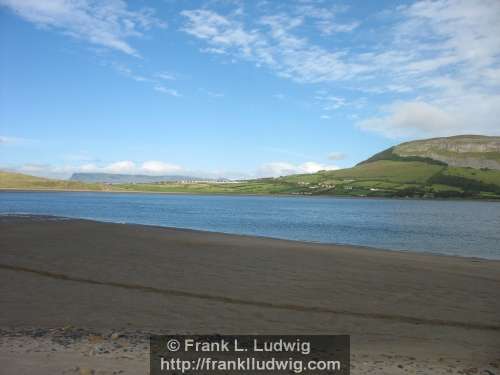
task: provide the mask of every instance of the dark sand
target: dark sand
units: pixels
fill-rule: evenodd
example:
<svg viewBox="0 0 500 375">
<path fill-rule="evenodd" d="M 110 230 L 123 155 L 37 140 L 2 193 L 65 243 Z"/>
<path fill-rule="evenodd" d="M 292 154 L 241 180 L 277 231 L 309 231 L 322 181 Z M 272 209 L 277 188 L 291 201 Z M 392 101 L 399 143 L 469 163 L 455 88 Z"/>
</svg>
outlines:
<svg viewBox="0 0 500 375">
<path fill-rule="evenodd" d="M 119 369 L 131 374 L 147 372 L 146 332 L 184 333 L 255 334 L 351 334 L 353 374 L 436 374 L 455 373 L 500 374 L 500 262 L 466 258 L 377 250 L 348 246 L 326 245 L 136 225 L 125 225 L 79 220 L 57 220 L 39 217 L 0 217 L 0 352 L 1 374 L 29 374 L 83 373 L 91 368 L 102 374 L 111 374 Z M 70 338 L 61 346 L 55 338 L 66 335 Z M 111 336 L 113 332 L 121 332 L 120 345 Z"/>
</svg>

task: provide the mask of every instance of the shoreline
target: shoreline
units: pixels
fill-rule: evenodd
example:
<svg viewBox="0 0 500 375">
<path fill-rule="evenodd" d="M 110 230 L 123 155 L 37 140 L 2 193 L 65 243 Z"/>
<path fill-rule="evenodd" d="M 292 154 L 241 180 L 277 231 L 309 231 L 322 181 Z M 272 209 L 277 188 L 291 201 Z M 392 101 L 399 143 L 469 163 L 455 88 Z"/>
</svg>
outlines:
<svg viewBox="0 0 500 375">
<path fill-rule="evenodd" d="M 99 370 L 104 375 L 120 369 L 126 374 L 146 373 L 148 357 L 146 333 L 199 334 L 351 334 L 352 374 L 399 374 L 403 373 L 472 374 L 487 370 L 496 374 L 500 365 L 500 261 L 378 250 L 340 245 L 330 245 L 131 224 L 119 224 L 78 219 L 32 216 L 0 216 L 0 302 L 0 360 L 11 373 L 32 373 L 43 374 L 78 373 L 75 367 Z"/>
<path fill-rule="evenodd" d="M 279 194 L 263 193 L 259 194 L 243 193 L 217 193 L 187 192 L 172 192 L 150 191 L 131 190 L 124 191 L 102 190 L 67 189 L 35 188 L 37 189 L 23 188 L 0 188 L 0 192 L 58 192 L 87 192 L 92 193 L 141 194 L 154 194 L 177 195 L 190 195 L 213 196 L 232 196 L 239 197 L 243 196 L 254 197 L 270 197 L 323 198 L 350 199 L 363 199 L 386 200 L 403 200 L 426 201 L 437 201 L 478 202 L 483 202 L 500 203 L 500 197 L 496 199 L 490 198 L 433 198 L 411 197 L 389 197 L 367 196 L 330 195 L 324 194 L 311 195 L 305 194 Z"/>
<path fill-rule="evenodd" d="M 129 222 L 108 221 L 89 218 L 73 217 L 51 215 L 24 213 L 4 213 L 0 212 L 0 220 L 4 217 L 17 217 L 31 219 L 52 220 L 56 221 L 61 220 L 78 220 L 106 224 L 114 224 L 128 226 L 139 226 L 180 231 L 203 234 L 203 233 L 246 238 L 252 239 L 253 238 L 257 239 L 283 241 L 293 244 L 297 244 L 339 247 L 348 247 L 354 250 L 356 249 L 387 253 L 397 253 L 436 257 L 446 257 L 464 259 L 481 262 L 496 262 L 500 264 L 500 259 L 490 258 L 485 258 L 474 256 L 457 255 L 441 253 L 436 253 L 429 251 L 408 250 L 400 249 L 389 249 L 370 246 L 345 243 L 325 242 L 299 240 L 259 235 L 242 234 L 218 231 L 195 229 L 183 227 L 165 226 L 154 224 L 144 224 Z"/>
</svg>

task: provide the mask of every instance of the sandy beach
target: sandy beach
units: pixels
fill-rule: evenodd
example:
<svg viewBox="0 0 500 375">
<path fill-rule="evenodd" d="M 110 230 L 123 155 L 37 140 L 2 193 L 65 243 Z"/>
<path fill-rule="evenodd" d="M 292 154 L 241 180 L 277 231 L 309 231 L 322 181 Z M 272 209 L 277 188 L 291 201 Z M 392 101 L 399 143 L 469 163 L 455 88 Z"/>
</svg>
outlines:
<svg viewBox="0 0 500 375">
<path fill-rule="evenodd" d="M 0 218 L 0 358 L 4 374 L 114 374 L 145 374 L 148 370 L 148 333 L 244 334 L 351 334 L 352 374 L 500 374 L 500 261 L 377 250 L 351 246 L 326 245 L 166 228 L 41 217 L 4 216 Z"/>
</svg>

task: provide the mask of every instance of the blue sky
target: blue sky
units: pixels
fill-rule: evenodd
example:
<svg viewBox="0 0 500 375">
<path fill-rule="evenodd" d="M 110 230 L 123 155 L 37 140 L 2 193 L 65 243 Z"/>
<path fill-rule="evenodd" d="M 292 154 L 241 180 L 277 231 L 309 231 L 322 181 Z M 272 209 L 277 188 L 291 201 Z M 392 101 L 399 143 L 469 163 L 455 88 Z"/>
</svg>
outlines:
<svg viewBox="0 0 500 375">
<path fill-rule="evenodd" d="M 0 0 L 0 168 L 51 177 L 66 177 L 76 171 L 157 174 L 191 174 L 237 178 L 282 175 L 351 166 L 378 151 L 405 140 L 467 133 L 499 135 L 500 127 L 500 2 L 493 0 L 384 1 L 364 2 L 308 0 L 293 1 L 183 0 L 132 1 L 48 0 Z"/>
</svg>

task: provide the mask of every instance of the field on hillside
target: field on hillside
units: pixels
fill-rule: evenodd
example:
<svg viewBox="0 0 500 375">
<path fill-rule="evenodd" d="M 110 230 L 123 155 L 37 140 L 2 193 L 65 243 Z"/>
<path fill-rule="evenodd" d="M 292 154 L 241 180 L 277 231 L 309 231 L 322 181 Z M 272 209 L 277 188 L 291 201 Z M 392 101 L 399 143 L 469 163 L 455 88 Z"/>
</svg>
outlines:
<svg viewBox="0 0 500 375">
<path fill-rule="evenodd" d="M 364 196 L 398 196 L 443 197 L 475 197 L 479 198 L 500 196 L 500 171 L 492 170 L 481 170 L 469 168 L 453 167 L 422 161 L 410 161 L 378 160 L 372 162 L 360 164 L 356 167 L 334 171 L 324 171 L 314 174 L 289 176 L 280 178 L 280 180 L 308 186 L 313 192 L 325 194 Z"/>
<path fill-rule="evenodd" d="M 89 190 L 102 191 L 109 190 L 107 187 L 101 184 L 88 184 L 79 182 L 63 180 L 59 180 L 37 177 L 23 174 L 0 171 L 0 188 L 7 189 L 47 189 L 80 190 Z"/>
<path fill-rule="evenodd" d="M 333 171 L 321 171 L 317 173 L 231 182 L 191 182 L 186 183 L 174 182 L 122 184 L 91 184 L 72 181 L 54 180 L 0 171 L 0 188 L 21 189 L 82 190 L 97 191 L 136 192 L 210 194 L 280 194 L 303 195 L 322 195 L 370 197 L 413 197 L 436 198 L 500 198 L 500 171 L 453 167 L 421 161 L 379 160 L 361 164 L 352 168 Z"/>
<path fill-rule="evenodd" d="M 183 193 L 218 194 L 290 194 L 299 191 L 298 185 L 272 179 L 264 179 L 260 180 L 255 180 L 240 182 L 231 182 L 219 183 L 199 182 L 185 183 L 171 182 L 148 184 L 122 184 L 114 186 L 122 191 L 135 191 L 160 192 Z"/>
</svg>

